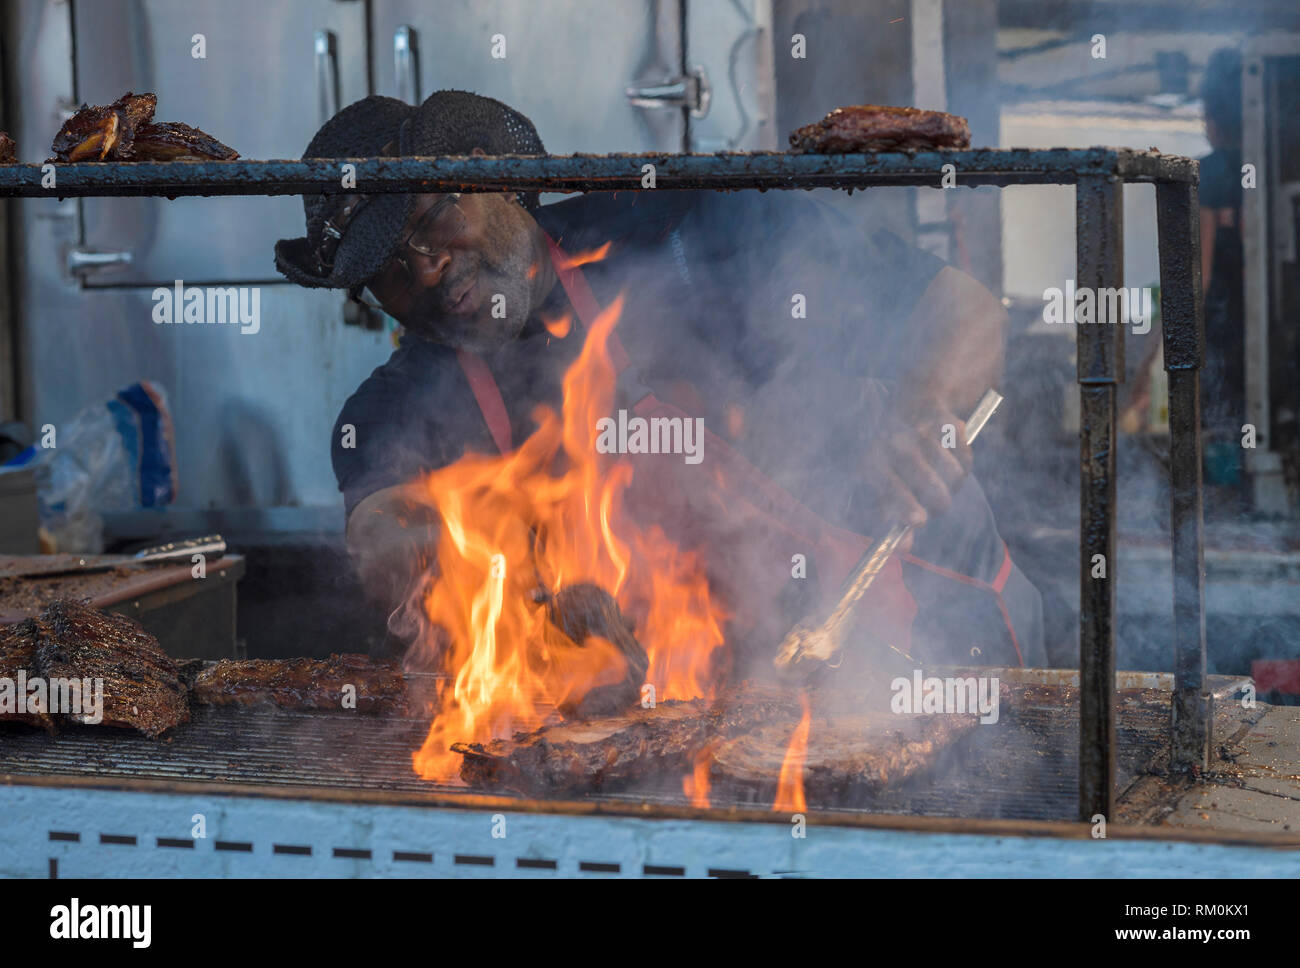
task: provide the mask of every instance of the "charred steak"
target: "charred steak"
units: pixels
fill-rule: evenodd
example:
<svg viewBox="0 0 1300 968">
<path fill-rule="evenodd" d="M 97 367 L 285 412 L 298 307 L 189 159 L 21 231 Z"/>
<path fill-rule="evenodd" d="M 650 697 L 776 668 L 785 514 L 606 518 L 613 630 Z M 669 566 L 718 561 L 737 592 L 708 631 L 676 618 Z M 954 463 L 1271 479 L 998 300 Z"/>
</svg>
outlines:
<svg viewBox="0 0 1300 968">
<path fill-rule="evenodd" d="M 799 707 L 795 698 L 746 684 L 716 700 L 664 701 L 651 708 L 638 707 L 618 716 L 549 726 L 485 744 L 454 743 L 450 748 L 464 757 L 460 777 L 472 786 L 507 789 L 528 795 L 573 795 L 617 790 L 656 774 L 683 774 L 692 766 L 696 753 L 714 741 L 755 728 L 770 719 L 798 719 Z"/>
<path fill-rule="evenodd" d="M 153 738 L 190 718 L 185 688 L 178 676 L 176 663 L 161 650 L 156 639 L 131 619 L 68 601 L 55 601 L 44 609 L 39 622 L 36 667 L 47 681 L 54 678 L 103 679 L 103 724 L 137 729 Z M 86 723 L 87 717 L 69 712 L 68 719 Z"/>
<path fill-rule="evenodd" d="M 809 803 L 834 804 L 855 793 L 872 792 L 896 785 L 933 767 L 942 753 L 978 724 L 978 715 L 896 715 L 887 713 L 872 715 L 837 715 L 827 719 L 813 714 L 803 764 L 803 783 Z M 721 743 L 713 752 L 709 775 L 714 789 L 732 796 L 770 803 L 796 723 L 770 723 Z"/>
<path fill-rule="evenodd" d="M 970 147 L 970 130 L 965 118 L 941 112 L 905 107 L 863 105 L 838 108 L 819 121 L 796 129 L 789 138 L 792 148 L 798 152 L 837 153 L 944 148 L 964 149 Z"/>
<path fill-rule="evenodd" d="M 375 713 L 404 710 L 406 703 L 405 685 L 399 663 L 375 660 L 363 655 L 335 654 L 324 660 L 301 658 L 274 660 L 224 660 L 200 671 L 193 682 L 194 701 L 205 704 L 251 706 L 271 705 L 290 710 L 345 710 L 344 686 L 355 687 L 355 711 Z"/>
</svg>

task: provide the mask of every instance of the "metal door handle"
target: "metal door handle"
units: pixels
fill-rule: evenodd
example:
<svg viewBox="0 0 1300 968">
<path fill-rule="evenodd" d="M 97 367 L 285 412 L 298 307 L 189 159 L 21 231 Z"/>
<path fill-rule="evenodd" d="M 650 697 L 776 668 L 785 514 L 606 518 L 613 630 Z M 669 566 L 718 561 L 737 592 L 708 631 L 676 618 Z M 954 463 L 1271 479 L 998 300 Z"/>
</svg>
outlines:
<svg viewBox="0 0 1300 968">
<path fill-rule="evenodd" d="M 419 61 L 418 36 L 414 27 L 403 25 L 397 28 L 394 35 L 394 61 L 398 99 L 413 104 L 420 104 L 421 97 L 419 71 Z"/>
<path fill-rule="evenodd" d="M 635 83 L 625 88 L 625 96 L 631 105 L 641 108 L 688 108 L 692 117 L 701 118 L 707 115 L 711 100 L 711 86 L 703 67 L 695 66 L 688 75 L 671 77 L 657 83 L 642 84 Z"/>
<path fill-rule="evenodd" d="M 71 275 L 83 277 L 89 274 L 105 269 L 120 267 L 131 264 L 134 256 L 130 251 L 102 252 L 74 247 L 67 250 L 67 270 Z"/>
<path fill-rule="evenodd" d="M 332 30 L 317 30 L 314 37 L 316 78 L 317 82 L 319 115 L 322 124 L 338 113 L 340 97 L 337 61 L 337 38 Z"/>
</svg>

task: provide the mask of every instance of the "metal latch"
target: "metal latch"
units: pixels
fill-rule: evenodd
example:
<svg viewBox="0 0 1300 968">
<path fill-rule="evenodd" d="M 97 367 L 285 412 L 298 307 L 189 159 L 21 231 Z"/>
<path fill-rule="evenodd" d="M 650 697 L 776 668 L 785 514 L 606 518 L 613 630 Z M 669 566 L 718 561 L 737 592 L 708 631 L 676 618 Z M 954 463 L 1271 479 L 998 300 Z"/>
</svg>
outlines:
<svg viewBox="0 0 1300 968">
<path fill-rule="evenodd" d="M 711 86 L 704 68 L 696 65 L 688 75 L 671 77 L 655 83 L 633 83 L 625 89 L 626 98 L 631 105 L 641 108 L 688 108 L 691 116 L 698 119 L 707 116 L 711 100 Z"/>
<path fill-rule="evenodd" d="M 66 267 L 69 274 L 81 278 L 108 269 L 123 267 L 132 264 L 133 254 L 129 251 L 104 252 L 71 246 L 67 251 Z"/>
</svg>

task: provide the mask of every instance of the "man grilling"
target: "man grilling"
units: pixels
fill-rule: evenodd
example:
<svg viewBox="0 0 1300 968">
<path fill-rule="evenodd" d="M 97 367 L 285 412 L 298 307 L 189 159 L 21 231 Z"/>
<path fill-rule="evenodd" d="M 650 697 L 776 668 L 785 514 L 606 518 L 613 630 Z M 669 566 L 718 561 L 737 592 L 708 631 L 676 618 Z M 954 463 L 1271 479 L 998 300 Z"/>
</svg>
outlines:
<svg viewBox="0 0 1300 968">
<path fill-rule="evenodd" d="M 470 453 L 505 453 L 531 434 L 534 405 L 560 406 L 562 375 L 577 356 L 591 317 L 620 293 L 627 295 L 616 335 L 619 407 L 705 420 L 704 464 L 718 473 L 686 477 L 680 456 L 641 459 L 629 494 L 678 539 L 704 552 L 711 581 L 735 614 L 730 639 L 751 644 L 754 661 L 768 663 L 785 627 L 831 596 L 857 556 L 897 521 L 917 525 L 915 544 L 871 592 L 882 625 L 904 628 L 900 653 L 914 663 L 1045 665 L 1039 594 L 1012 563 L 970 468 L 961 419 L 1000 375 L 1005 316 L 997 300 L 974 280 L 884 232 L 868 238 L 832 210 L 798 193 L 644 191 L 589 194 L 542 207 L 532 194 L 364 195 L 307 196 L 307 237 L 277 243 L 276 265 L 285 276 L 303 286 L 345 289 L 358 301 L 370 298 L 404 326 L 400 348 L 347 400 L 333 432 L 333 464 L 347 512 L 347 539 L 367 591 L 393 607 L 405 601 L 437 542 L 438 519 L 413 486 L 422 475 Z M 530 121 L 501 102 L 465 92 L 442 90 L 417 107 L 374 95 L 344 109 L 317 132 L 303 157 L 545 154 Z M 576 270 L 566 256 L 607 244 L 607 257 Z"/>
</svg>

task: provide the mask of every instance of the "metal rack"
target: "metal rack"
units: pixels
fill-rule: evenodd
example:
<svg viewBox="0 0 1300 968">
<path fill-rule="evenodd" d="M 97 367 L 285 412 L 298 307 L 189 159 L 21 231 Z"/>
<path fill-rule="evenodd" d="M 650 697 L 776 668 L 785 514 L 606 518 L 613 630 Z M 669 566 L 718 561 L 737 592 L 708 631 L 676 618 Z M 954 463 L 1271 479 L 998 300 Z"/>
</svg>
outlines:
<svg viewBox="0 0 1300 968">
<path fill-rule="evenodd" d="M 375 193 L 717 189 L 854 189 L 885 185 L 940 187 L 943 174 L 954 174 L 957 186 L 1076 185 L 1077 286 L 1104 290 L 1123 286 L 1122 197 L 1124 183 L 1156 184 L 1165 370 L 1169 373 L 1171 512 L 1175 684 L 1171 712 L 1171 758 L 1174 768 L 1195 771 L 1209 765 L 1211 709 L 1205 682 L 1206 662 L 1203 572 L 1199 373 L 1204 355 L 1197 202 L 1198 165 L 1186 158 L 1118 148 L 1083 149 L 989 149 L 848 155 L 757 153 L 401 158 L 0 166 L 0 197 L 183 196 Z M 1081 391 L 1080 702 L 1079 819 L 1114 815 L 1116 758 L 1115 632 L 1116 498 L 1115 463 L 1117 386 L 1125 374 L 1121 325 L 1079 325 L 1076 374 Z M 1104 556 L 1105 578 L 1092 578 L 1096 555 Z"/>
</svg>

